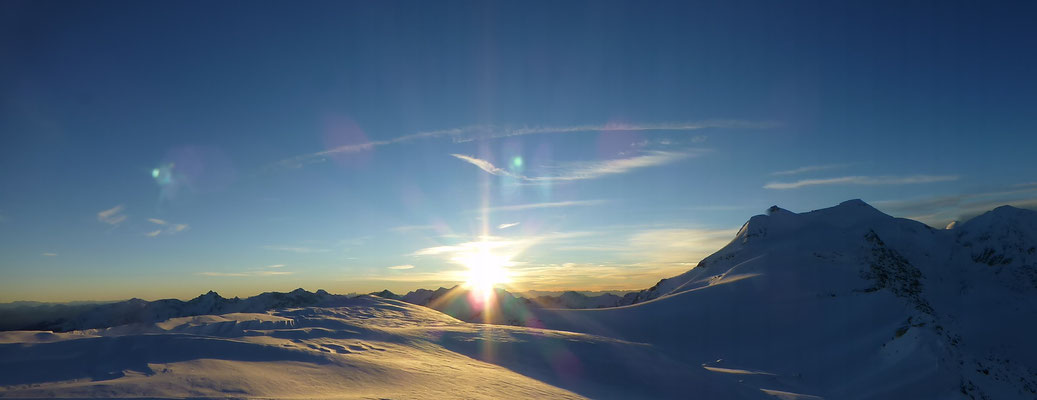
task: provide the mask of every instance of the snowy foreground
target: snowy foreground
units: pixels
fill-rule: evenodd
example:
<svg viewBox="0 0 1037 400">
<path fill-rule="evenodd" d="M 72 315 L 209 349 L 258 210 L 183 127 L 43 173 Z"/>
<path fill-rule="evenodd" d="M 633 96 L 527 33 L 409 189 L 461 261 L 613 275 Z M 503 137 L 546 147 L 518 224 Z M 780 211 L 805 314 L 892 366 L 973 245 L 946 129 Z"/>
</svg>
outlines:
<svg viewBox="0 0 1037 400">
<path fill-rule="evenodd" d="M 626 298 L 634 304 L 621 307 L 579 310 L 532 307 L 493 310 L 512 326 L 466 323 L 428 307 L 372 296 L 351 298 L 323 294 L 321 306 L 186 317 L 62 333 L 34 331 L 0 332 L 0 396 L 187 397 L 502 398 L 905 399 L 1033 399 L 1037 392 L 1037 213 L 1004 206 L 949 229 L 934 229 L 914 221 L 890 217 L 859 201 L 850 201 L 831 208 L 799 214 L 776 208 L 749 220 L 730 244 L 701 262 L 696 268 Z M 215 294 L 176 307 L 211 307 Z M 450 312 L 449 302 L 430 300 L 428 306 Z M 87 326 L 98 323 L 95 316 L 70 322 Z"/>
<path fill-rule="evenodd" d="M 362 295 L 332 307 L 312 307 L 256 313 L 243 313 L 175 318 L 159 323 L 60 333 L 17 331 L 0 333 L 1 396 L 120 397 L 325 397 L 348 398 L 555 398 L 664 396 L 654 384 L 706 381 L 706 370 L 673 363 L 651 346 L 597 336 L 524 327 L 469 324 L 427 308 L 393 300 Z"/>
</svg>

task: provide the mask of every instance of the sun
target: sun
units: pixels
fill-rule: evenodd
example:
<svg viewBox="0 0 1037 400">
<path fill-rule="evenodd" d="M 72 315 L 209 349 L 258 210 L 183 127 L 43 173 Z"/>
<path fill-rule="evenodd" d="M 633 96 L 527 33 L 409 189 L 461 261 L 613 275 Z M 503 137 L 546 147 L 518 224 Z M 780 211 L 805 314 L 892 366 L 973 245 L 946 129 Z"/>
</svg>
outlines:
<svg viewBox="0 0 1037 400">
<path fill-rule="evenodd" d="M 485 249 L 480 249 L 469 253 L 461 255 L 455 260 L 467 268 L 465 286 L 474 291 L 480 292 L 484 294 L 490 294 L 495 286 L 509 281 L 507 267 L 511 265 L 510 257 L 494 254 Z"/>
</svg>

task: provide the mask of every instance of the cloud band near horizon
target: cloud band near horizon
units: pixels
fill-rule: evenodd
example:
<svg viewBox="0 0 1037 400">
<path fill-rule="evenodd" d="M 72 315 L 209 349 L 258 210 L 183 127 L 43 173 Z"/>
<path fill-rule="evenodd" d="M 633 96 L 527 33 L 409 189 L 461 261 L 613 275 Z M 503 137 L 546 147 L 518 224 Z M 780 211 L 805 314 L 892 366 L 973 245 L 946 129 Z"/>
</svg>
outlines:
<svg viewBox="0 0 1037 400">
<path fill-rule="evenodd" d="M 763 188 L 779 190 L 796 189 L 810 186 L 829 185 L 895 185 L 918 184 L 952 181 L 959 179 L 957 175 L 912 175 L 910 176 L 850 176 L 831 178 L 801 180 L 792 182 L 771 182 L 764 185 Z"/>
</svg>

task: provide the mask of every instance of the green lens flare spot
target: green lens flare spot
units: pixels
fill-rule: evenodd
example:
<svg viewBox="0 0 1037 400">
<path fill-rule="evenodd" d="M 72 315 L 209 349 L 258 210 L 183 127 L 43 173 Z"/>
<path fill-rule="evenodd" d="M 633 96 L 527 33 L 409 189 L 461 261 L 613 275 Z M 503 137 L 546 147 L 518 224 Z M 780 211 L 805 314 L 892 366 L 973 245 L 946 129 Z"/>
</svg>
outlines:
<svg viewBox="0 0 1037 400">
<path fill-rule="evenodd" d="M 517 168 L 518 168 L 522 167 L 523 163 L 523 161 L 522 157 L 514 157 L 512 161 L 513 166 Z"/>
<path fill-rule="evenodd" d="M 151 175 L 152 177 L 157 179 L 160 174 L 160 170 L 157 168 L 156 168 L 151 171 Z"/>
</svg>

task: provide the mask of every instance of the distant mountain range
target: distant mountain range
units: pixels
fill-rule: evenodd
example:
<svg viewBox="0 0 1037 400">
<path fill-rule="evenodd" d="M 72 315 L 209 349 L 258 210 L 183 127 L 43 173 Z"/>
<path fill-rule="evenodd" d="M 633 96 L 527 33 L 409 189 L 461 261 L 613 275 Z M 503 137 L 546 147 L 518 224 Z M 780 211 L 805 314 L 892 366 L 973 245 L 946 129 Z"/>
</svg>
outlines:
<svg viewBox="0 0 1037 400">
<path fill-rule="evenodd" d="M 326 306 L 354 296 L 331 294 L 323 290 L 309 292 L 301 288 L 287 293 L 269 292 L 247 298 L 225 298 L 212 291 L 188 301 L 173 299 L 147 301 L 139 299 L 111 302 L 85 302 L 65 303 L 19 302 L 0 304 L 0 331 L 21 330 L 38 330 L 64 332 L 75 330 L 94 329 L 137 323 L 152 323 L 171 318 L 202 315 L 216 315 L 241 312 L 259 312 L 284 308 Z M 497 289 L 495 306 L 503 308 L 507 312 L 494 314 L 491 319 L 485 319 L 483 309 L 472 305 L 467 299 L 469 293 L 460 286 L 435 290 L 421 289 L 400 296 L 387 290 L 370 294 L 380 297 L 399 300 L 436 309 L 462 320 L 470 322 L 486 322 L 515 325 L 523 325 L 525 320 L 517 315 L 528 315 L 528 308 L 597 308 L 612 307 L 622 304 L 623 298 L 609 293 L 591 296 L 576 292 L 564 292 L 559 296 L 542 295 L 531 299 L 514 295 L 503 289 Z"/>
<path fill-rule="evenodd" d="M 212 291 L 188 301 L 173 299 L 147 301 L 139 299 L 97 304 L 63 304 L 33 303 L 0 308 L 0 330 L 39 330 L 61 332 L 76 330 L 104 328 L 127 324 L 160 322 L 171 318 L 202 315 L 214 315 L 244 312 L 262 312 L 275 309 L 326 305 L 345 300 L 348 296 L 330 294 L 322 289 L 312 293 L 299 288 L 289 293 L 270 292 L 247 298 L 225 298 Z"/>
</svg>

